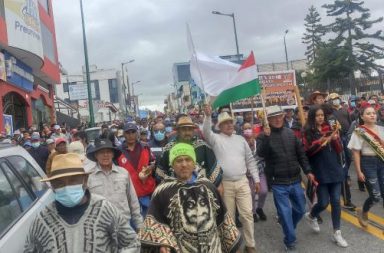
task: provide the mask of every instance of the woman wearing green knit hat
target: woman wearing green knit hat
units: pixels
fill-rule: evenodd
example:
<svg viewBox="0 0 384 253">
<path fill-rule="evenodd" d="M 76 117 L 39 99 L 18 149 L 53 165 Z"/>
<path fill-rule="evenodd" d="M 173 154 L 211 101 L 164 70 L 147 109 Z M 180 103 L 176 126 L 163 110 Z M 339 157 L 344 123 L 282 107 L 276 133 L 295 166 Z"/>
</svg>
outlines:
<svg viewBox="0 0 384 253">
<path fill-rule="evenodd" d="M 142 252 L 159 252 L 163 253 L 180 252 L 184 253 L 195 252 L 221 252 L 225 253 L 236 252 L 240 245 L 240 234 L 230 216 L 227 212 L 220 195 L 214 185 L 203 175 L 197 175 L 196 162 L 196 155 L 193 146 L 185 143 L 178 143 L 171 148 L 169 156 L 170 164 L 174 171 L 175 178 L 171 177 L 166 178 L 157 188 L 153 194 L 150 207 L 144 223 L 144 227 L 140 231 L 139 235 L 142 245 Z"/>
</svg>

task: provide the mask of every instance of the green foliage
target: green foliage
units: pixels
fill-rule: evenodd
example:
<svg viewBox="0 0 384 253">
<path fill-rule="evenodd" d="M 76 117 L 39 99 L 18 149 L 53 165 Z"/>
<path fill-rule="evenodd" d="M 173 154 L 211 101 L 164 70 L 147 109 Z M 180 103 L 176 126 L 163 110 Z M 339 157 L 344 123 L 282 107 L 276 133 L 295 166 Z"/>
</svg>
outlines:
<svg viewBox="0 0 384 253">
<path fill-rule="evenodd" d="M 326 31 L 324 26 L 320 23 L 321 19 L 320 15 L 314 6 L 313 5 L 309 8 L 309 12 L 306 17 L 304 27 L 305 25 L 306 31 L 303 36 L 302 39 L 302 43 L 306 44 L 307 45 L 305 54 L 307 58 L 309 65 L 311 65 L 316 58 L 316 52 L 319 47 L 323 44 L 322 41 L 322 37 L 325 33 Z"/>
<path fill-rule="evenodd" d="M 383 47 L 377 45 L 372 42 L 373 40 L 384 41 L 384 36 L 381 30 L 374 32 L 368 32 L 367 30 L 372 31 L 373 25 L 382 21 L 382 17 L 372 20 L 369 9 L 363 7 L 365 1 L 347 0 L 337 0 L 332 4 L 327 4 L 322 6 L 327 10 L 327 15 L 335 18 L 334 22 L 326 26 L 328 33 L 332 33 L 335 37 L 331 39 L 329 44 L 332 47 L 326 46 L 330 50 L 338 50 L 332 54 L 336 57 L 331 62 L 338 72 L 342 72 L 353 73 L 353 71 L 358 70 L 365 74 L 369 75 L 372 69 L 379 69 L 383 67 L 378 65 L 374 62 L 378 59 L 384 59 Z M 317 64 L 321 66 L 325 64 Z M 319 71 L 320 73 L 325 71 Z"/>
</svg>

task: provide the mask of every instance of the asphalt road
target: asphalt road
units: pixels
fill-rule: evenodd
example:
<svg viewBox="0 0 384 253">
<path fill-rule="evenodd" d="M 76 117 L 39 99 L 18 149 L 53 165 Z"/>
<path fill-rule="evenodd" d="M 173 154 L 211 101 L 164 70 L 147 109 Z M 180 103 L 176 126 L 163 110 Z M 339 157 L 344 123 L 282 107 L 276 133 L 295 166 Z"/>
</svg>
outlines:
<svg viewBox="0 0 384 253">
<path fill-rule="evenodd" d="M 349 244 L 349 248 L 339 248 L 332 240 L 333 231 L 330 212 L 326 210 L 321 215 L 324 221 L 320 226 L 321 232 L 317 234 L 312 231 L 305 222 L 304 218 L 299 224 L 297 230 L 297 252 L 304 253 L 317 253 L 334 252 L 363 253 L 361 252 L 377 253 L 384 252 L 384 214 L 383 203 L 381 202 L 371 209 L 371 216 L 369 217 L 372 223 L 367 230 L 360 227 L 354 212 L 342 211 L 342 217 L 341 230 L 343 236 Z M 285 252 L 283 241 L 283 235 L 281 227 L 276 221 L 276 212 L 273 200 L 272 193 L 269 193 L 264 210 L 268 217 L 267 221 L 255 223 L 255 239 L 258 252 L 263 253 Z M 356 178 L 353 168 L 351 168 L 352 186 L 352 202 L 359 207 L 361 207 L 368 195 L 366 192 L 360 192 L 357 185 Z"/>
</svg>

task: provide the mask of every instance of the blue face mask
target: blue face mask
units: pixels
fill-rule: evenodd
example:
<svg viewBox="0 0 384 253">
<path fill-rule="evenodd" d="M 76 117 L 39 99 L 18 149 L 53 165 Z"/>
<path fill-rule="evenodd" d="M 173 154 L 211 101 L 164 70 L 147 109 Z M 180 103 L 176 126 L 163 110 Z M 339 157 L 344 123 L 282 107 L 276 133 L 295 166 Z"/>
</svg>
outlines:
<svg viewBox="0 0 384 253">
<path fill-rule="evenodd" d="M 168 127 L 167 128 L 166 126 L 165 131 L 168 133 L 172 132 L 173 128 L 170 126 Z"/>
<path fill-rule="evenodd" d="M 31 144 L 33 148 L 38 148 L 40 146 L 40 142 L 32 142 Z"/>
<path fill-rule="evenodd" d="M 79 204 L 83 198 L 85 193 L 82 184 L 77 184 L 79 185 L 72 185 L 63 187 L 55 190 L 55 200 L 67 207 L 73 207 Z"/>
<path fill-rule="evenodd" d="M 350 102 L 350 106 L 353 108 L 357 107 L 356 106 L 356 104 L 353 100 L 353 102 Z"/>
<path fill-rule="evenodd" d="M 163 131 L 156 131 L 155 130 L 154 135 L 155 140 L 159 141 L 163 141 L 165 138 L 165 132 Z"/>
</svg>

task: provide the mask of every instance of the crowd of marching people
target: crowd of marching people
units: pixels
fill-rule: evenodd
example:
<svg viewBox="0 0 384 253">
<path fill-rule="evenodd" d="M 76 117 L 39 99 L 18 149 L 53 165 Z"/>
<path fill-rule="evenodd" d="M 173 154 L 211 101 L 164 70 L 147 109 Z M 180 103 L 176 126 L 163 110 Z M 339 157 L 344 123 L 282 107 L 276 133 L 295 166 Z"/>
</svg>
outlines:
<svg viewBox="0 0 384 253">
<path fill-rule="evenodd" d="M 295 252 L 297 245 L 295 230 L 302 217 L 313 231 L 320 233 L 321 213 L 331 204 L 332 238 L 339 247 L 349 247 L 341 232 L 341 208 L 357 211 L 360 224 L 367 228 L 369 209 L 384 197 L 384 107 L 376 94 L 368 98 L 352 96 L 346 103 L 337 93 L 328 94 L 315 91 L 301 108 L 288 108 L 283 110 L 280 106 L 269 106 L 262 114 L 251 112 L 233 113 L 229 106 L 220 108 L 216 113 L 208 104 L 197 114 L 162 115 L 151 119 L 140 119 L 101 125 L 101 135 L 90 143 L 83 128 L 66 129 L 59 125 L 43 126 L 40 132 L 35 129 L 19 129 L 14 132 L 12 139 L 2 136 L 2 140 L 23 146 L 43 169 L 55 193 L 55 201 L 36 218 L 30 230 L 24 252 L 58 252 L 64 249 L 74 252 L 94 252 L 95 248 L 102 252 L 240 252 L 240 247 L 245 244 L 245 252 L 256 252 L 254 223 L 265 221 L 270 218 L 263 210 L 268 193 L 272 193 L 278 220 L 283 232 L 286 252 Z M 359 189 L 368 192 L 367 200 L 358 209 L 353 202 L 350 189 L 352 182 L 349 176 L 349 169 L 352 162 L 357 173 Z M 310 209 L 306 211 L 306 202 L 310 204 Z"/>
</svg>

